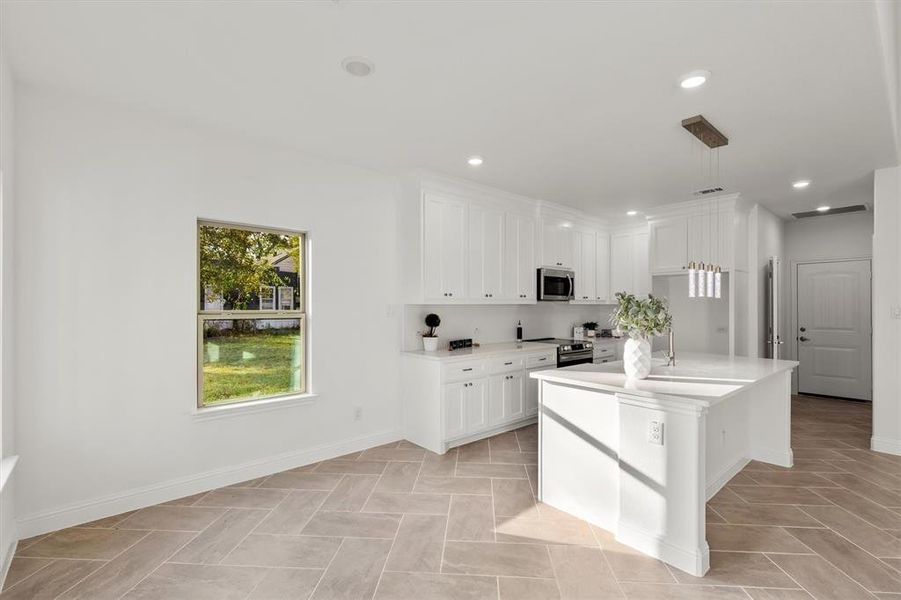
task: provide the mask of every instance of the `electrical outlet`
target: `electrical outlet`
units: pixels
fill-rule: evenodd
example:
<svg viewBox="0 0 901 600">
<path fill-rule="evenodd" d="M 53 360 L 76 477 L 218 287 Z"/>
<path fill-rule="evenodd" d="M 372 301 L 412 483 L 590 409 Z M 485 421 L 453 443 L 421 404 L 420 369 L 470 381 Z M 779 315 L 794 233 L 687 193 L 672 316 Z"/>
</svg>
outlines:
<svg viewBox="0 0 901 600">
<path fill-rule="evenodd" d="M 659 421 L 652 421 L 649 423 L 648 434 L 648 442 L 652 444 L 663 445 L 663 438 L 664 424 Z"/>
<path fill-rule="evenodd" d="M 901 319 L 901 306 L 892 306 L 891 309 L 891 318 L 896 319 Z"/>
<path fill-rule="evenodd" d="M 362 418 L 363 409 L 362 406 L 354 406 L 353 413 L 354 421 L 360 421 Z"/>
</svg>

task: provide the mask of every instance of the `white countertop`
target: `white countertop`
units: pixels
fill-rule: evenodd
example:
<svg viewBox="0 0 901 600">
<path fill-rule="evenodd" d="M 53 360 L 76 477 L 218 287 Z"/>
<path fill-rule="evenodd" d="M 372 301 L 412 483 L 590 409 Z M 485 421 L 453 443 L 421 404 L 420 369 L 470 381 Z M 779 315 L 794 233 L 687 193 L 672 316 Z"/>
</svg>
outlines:
<svg viewBox="0 0 901 600">
<path fill-rule="evenodd" d="M 624 392 L 629 394 L 654 398 L 671 397 L 693 400 L 695 404 L 710 406 L 774 374 L 792 369 L 800 363 L 792 361 L 751 358 L 699 353 L 681 353 L 676 356 L 676 367 L 666 367 L 664 359 L 654 357 L 651 374 L 645 380 L 627 380 L 621 361 L 599 364 L 586 364 L 532 373 L 531 378 L 609 392 Z"/>
<path fill-rule="evenodd" d="M 461 359 L 486 358 L 495 355 L 522 353 L 534 353 L 551 352 L 556 353 L 557 345 L 553 344 L 536 342 L 506 342 L 502 343 L 483 344 L 477 347 L 462 349 L 451 351 L 445 347 L 434 352 L 427 352 L 423 350 L 402 352 L 404 355 L 426 359 L 443 361 Z"/>
</svg>

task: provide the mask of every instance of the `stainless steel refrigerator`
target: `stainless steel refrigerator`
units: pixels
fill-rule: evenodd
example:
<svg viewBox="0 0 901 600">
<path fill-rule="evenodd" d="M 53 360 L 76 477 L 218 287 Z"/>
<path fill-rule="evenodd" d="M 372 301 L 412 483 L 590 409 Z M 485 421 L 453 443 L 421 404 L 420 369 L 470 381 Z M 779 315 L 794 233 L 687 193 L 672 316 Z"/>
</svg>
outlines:
<svg viewBox="0 0 901 600">
<path fill-rule="evenodd" d="M 767 326 L 766 346 L 768 358 L 778 359 L 780 355 L 780 348 L 784 342 L 779 334 L 780 322 L 780 304 L 779 300 L 781 277 L 781 258 L 773 256 L 769 260 L 767 273 L 766 298 Z"/>
</svg>

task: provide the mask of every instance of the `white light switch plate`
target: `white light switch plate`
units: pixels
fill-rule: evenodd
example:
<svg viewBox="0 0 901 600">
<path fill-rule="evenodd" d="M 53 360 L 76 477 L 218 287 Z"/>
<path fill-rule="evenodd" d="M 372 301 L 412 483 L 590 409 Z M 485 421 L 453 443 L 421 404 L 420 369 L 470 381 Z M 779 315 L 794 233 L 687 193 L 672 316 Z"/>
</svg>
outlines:
<svg viewBox="0 0 901 600">
<path fill-rule="evenodd" d="M 652 421 L 649 423 L 648 434 L 648 442 L 652 444 L 663 445 L 663 440 L 664 424 L 659 421 Z"/>
</svg>

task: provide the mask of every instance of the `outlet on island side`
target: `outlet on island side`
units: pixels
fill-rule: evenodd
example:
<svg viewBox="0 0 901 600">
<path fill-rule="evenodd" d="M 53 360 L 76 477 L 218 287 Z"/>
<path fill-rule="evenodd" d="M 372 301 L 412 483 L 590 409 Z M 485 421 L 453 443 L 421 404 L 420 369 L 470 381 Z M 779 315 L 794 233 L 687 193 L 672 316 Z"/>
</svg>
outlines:
<svg viewBox="0 0 901 600">
<path fill-rule="evenodd" d="M 355 421 L 359 421 L 362 419 L 363 407 L 358 405 L 353 407 L 353 420 Z"/>
<path fill-rule="evenodd" d="M 663 422 L 657 421 L 650 421 L 648 429 L 648 442 L 652 444 L 663 445 L 664 426 Z"/>
</svg>

